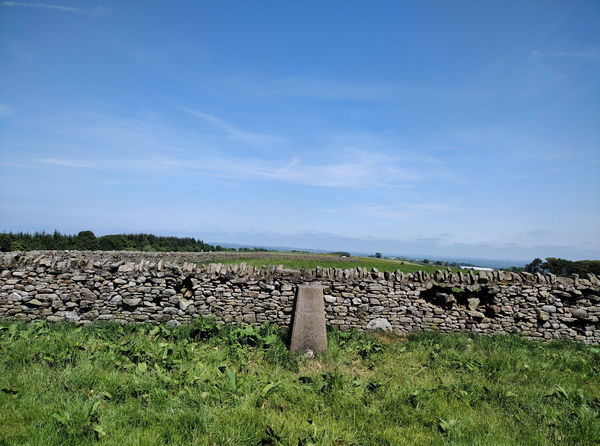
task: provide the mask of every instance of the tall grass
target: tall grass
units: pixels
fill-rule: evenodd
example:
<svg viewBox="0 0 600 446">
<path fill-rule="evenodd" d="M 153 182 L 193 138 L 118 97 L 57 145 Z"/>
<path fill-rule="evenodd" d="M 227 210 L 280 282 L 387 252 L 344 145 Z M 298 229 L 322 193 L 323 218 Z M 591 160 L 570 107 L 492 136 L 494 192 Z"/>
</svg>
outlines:
<svg viewBox="0 0 600 446">
<path fill-rule="evenodd" d="M 336 331 L 329 332 L 330 353 L 311 361 L 288 352 L 284 333 L 273 327 L 223 327 L 205 319 L 179 327 L 99 324 L 88 326 L 0 323 L 0 445 L 141 444 L 259 445 L 264 444 L 303 445 L 423 445 L 452 444 L 485 445 L 600 445 L 600 348 L 566 342 L 540 344 L 510 336 L 480 336 L 423 333 L 407 339 Z"/>
</svg>

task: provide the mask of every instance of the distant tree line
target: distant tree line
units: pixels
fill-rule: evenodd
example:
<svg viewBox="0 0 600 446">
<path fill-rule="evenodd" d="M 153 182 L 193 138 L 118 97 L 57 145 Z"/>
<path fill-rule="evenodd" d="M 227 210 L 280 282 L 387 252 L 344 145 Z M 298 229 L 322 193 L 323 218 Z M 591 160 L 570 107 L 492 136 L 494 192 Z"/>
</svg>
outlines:
<svg viewBox="0 0 600 446">
<path fill-rule="evenodd" d="M 214 246 L 206 243 L 201 240 L 189 237 L 168 237 L 149 234 L 122 234 L 106 235 L 97 237 L 92 231 L 82 231 L 75 235 L 63 234 L 55 230 L 54 233 L 37 232 L 33 234 L 20 232 L 16 233 L 0 233 L 0 251 L 59 250 L 128 250 L 151 251 L 189 251 L 193 252 L 204 251 L 217 251 L 236 250 L 232 248 L 225 248 L 218 245 Z"/>
<path fill-rule="evenodd" d="M 592 273 L 600 276 L 600 260 L 591 260 L 571 261 L 559 258 L 550 257 L 546 258 L 545 262 L 538 258 L 535 259 L 524 267 L 524 271 L 532 273 L 550 273 L 561 276 L 567 276 L 571 274 L 577 274 Z"/>
</svg>

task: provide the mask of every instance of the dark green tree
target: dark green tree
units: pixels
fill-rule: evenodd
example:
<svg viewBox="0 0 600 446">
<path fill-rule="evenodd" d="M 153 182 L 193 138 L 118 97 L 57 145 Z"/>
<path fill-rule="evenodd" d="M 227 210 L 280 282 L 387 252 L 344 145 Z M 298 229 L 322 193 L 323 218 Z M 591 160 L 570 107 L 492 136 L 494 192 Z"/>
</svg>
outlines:
<svg viewBox="0 0 600 446">
<path fill-rule="evenodd" d="M 92 231 L 82 231 L 77 234 L 75 244 L 76 250 L 98 250 L 98 241 L 96 237 Z"/>
<path fill-rule="evenodd" d="M 9 234 L 3 233 L 1 234 L 0 235 L 0 251 L 2 252 L 6 252 L 10 251 L 11 245 L 11 240 Z"/>
<path fill-rule="evenodd" d="M 525 271 L 530 273 L 534 273 L 543 272 L 544 269 L 543 262 L 540 258 L 535 258 L 533 261 L 525 266 Z"/>
<path fill-rule="evenodd" d="M 572 262 L 565 259 L 549 257 L 542 265 L 544 269 L 553 274 L 561 276 L 566 276 L 573 273 Z"/>
</svg>

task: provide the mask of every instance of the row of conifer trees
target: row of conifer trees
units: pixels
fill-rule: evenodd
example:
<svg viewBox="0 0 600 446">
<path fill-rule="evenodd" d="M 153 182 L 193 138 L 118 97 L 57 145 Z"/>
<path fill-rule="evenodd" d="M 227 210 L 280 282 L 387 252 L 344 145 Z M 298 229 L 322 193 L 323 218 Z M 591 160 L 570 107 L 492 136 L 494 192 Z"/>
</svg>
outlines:
<svg viewBox="0 0 600 446">
<path fill-rule="evenodd" d="M 32 234 L 23 232 L 15 233 L 10 232 L 0 233 L 0 251 L 59 250 L 130 250 L 153 251 L 214 251 L 229 250 L 218 245 L 214 246 L 206 243 L 201 240 L 189 237 L 158 236 L 150 234 L 120 234 L 97 236 L 91 231 L 82 231 L 75 235 L 63 234 L 55 230 L 54 233 L 37 232 Z"/>
</svg>

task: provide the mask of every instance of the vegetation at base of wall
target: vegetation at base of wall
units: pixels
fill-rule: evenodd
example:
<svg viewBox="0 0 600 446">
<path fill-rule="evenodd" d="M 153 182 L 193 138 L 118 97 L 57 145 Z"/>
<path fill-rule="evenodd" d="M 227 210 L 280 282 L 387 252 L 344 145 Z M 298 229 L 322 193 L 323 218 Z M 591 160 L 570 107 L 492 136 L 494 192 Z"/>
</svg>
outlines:
<svg viewBox="0 0 600 446">
<path fill-rule="evenodd" d="M 437 270 L 446 269 L 440 266 L 424 265 L 405 261 L 401 261 L 363 257 L 359 257 L 352 260 L 345 260 L 329 255 L 323 255 L 323 260 L 305 259 L 274 258 L 262 259 L 243 258 L 227 261 L 222 261 L 219 263 L 228 264 L 239 263 L 243 262 L 258 267 L 283 265 L 284 268 L 298 270 L 302 268 L 309 269 L 315 269 L 315 267 L 348 269 L 358 267 L 362 267 L 370 269 L 374 267 L 379 271 L 385 271 L 392 272 L 399 270 L 405 273 L 410 273 L 418 271 L 424 271 L 432 275 Z M 459 270 L 456 268 L 451 269 L 455 272 Z"/>
<path fill-rule="evenodd" d="M 0 323 L 0 445 L 42 444 L 47 445 L 121 444 L 280 445 L 431 445 L 454 444 L 487 445 L 595 445 L 600 443 L 600 348 L 567 342 L 537 343 L 512 336 L 472 336 L 465 334 L 422 333 L 406 339 L 331 330 L 328 335 L 330 352 L 312 361 L 287 352 L 284 333 L 273 327 L 223 327 L 205 319 L 181 327 L 101 324 L 88 325 Z"/>
<path fill-rule="evenodd" d="M 538 258 L 535 259 L 524 267 L 524 271 L 532 273 L 551 273 L 560 276 L 568 276 L 572 274 L 579 274 L 592 273 L 596 275 L 600 275 L 600 260 L 591 260 L 571 261 L 561 258 L 547 257 L 545 262 Z"/>
<path fill-rule="evenodd" d="M 189 252 L 235 250 L 207 244 L 200 240 L 189 237 L 173 237 L 157 236 L 150 234 L 121 234 L 107 235 L 96 237 L 92 231 L 82 231 L 75 235 L 62 234 L 56 230 L 54 233 L 37 232 L 33 234 L 25 233 L 0 233 L 0 252 L 14 251 L 47 250 L 100 250 L 104 251 L 123 250 L 154 251 L 166 251 Z"/>
</svg>

